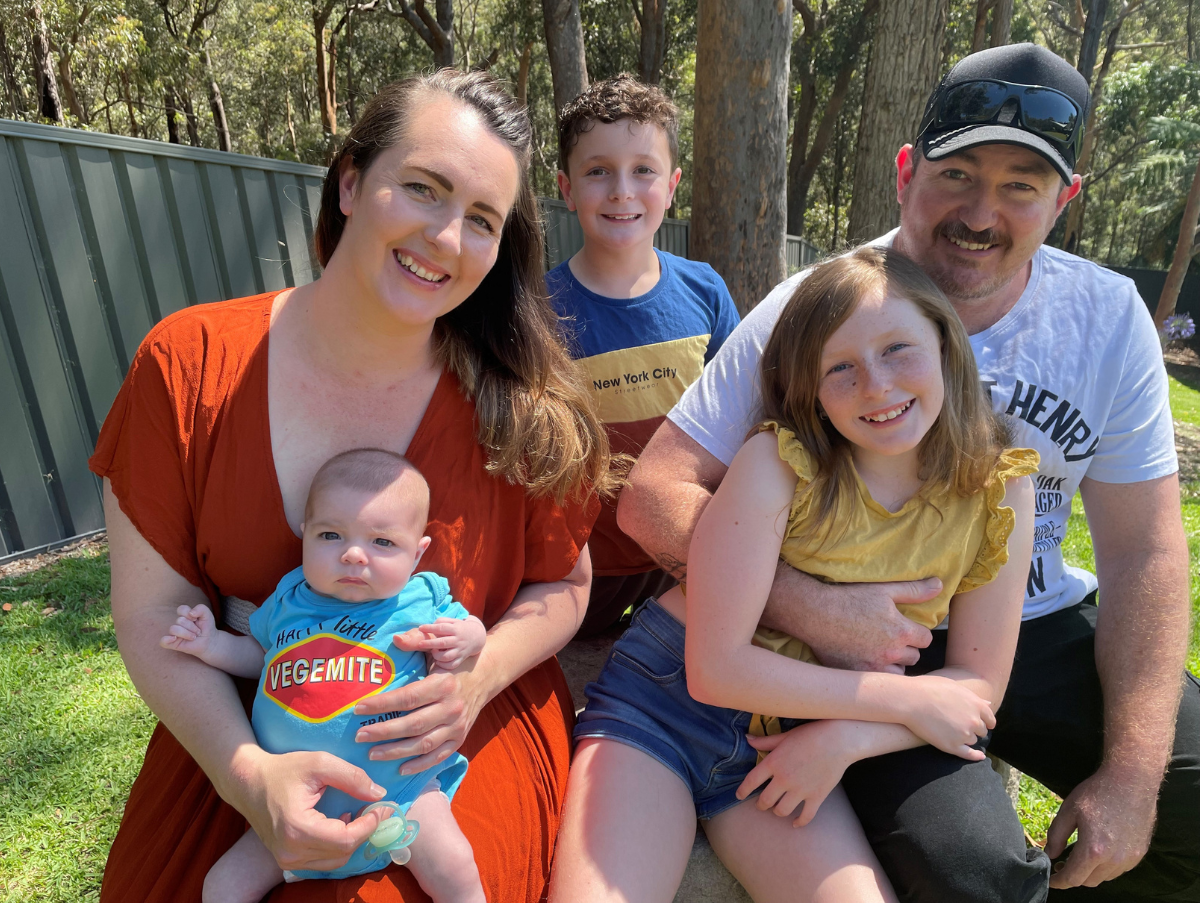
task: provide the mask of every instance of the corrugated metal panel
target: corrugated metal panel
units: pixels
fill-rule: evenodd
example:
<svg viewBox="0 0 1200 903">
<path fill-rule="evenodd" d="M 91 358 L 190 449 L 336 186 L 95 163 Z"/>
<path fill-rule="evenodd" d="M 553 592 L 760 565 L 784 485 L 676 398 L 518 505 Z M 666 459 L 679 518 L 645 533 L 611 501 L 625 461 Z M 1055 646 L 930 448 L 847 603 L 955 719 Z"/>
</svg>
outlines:
<svg viewBox="0 0 1200 903">
<path fill-rule="evenodd" d="M 823 254 L 820 250 L 803 238 L 788 234 L 786 238 L 786 258 L 787 272 L 789 276 L 802 269 L 818 261 Z"/>
<path fill-rule="evenodd" d="M 310 281 L 316 268 L 309 251 L 323 168 L 109 135 L 0 120 L 0 335 L 4 356 L 0 367 L 0 556 L 59 541 L 103 526 L 100 486 L 85 466 L 100 427 L 137 347 L 154 322 L 186 305 L 221 300 Z"/>
</svg>

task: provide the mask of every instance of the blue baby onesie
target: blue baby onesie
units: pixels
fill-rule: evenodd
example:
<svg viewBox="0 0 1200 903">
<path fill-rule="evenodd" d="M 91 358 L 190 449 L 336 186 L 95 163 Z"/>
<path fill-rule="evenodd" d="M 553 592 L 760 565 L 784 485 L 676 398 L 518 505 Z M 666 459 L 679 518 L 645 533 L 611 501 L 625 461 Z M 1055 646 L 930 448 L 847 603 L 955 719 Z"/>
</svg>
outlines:
<svg viewBox="0 0 1200 903">
<path fill-rule="evenodd" d="M 364 698 L 405 685 L 426 675 L 425 654 L 397 650 L 392 641 L 393 635 L 447 616 L 465 619 L 470 614 L 451 598 L 445 578 L 429 572 L 415 573 L 397 596 L 364 603 L 348 603 L 318 594 L 306 584 L 301 567 L 284 576 L 275 591 L 249 619 L 251 633 L 265 650 L 265 664 L 253 706 L 252 723 L 258 743 L 268 752 L 325 751 L 365 770 L 375 783 L 388 789 L 385 799 L 397 802 L 404 812 L 434 777 L 448 797 L 452 797 L 465 776 L 468 761 L 458 752 L 428 770 L 404 777 L 398 773 L 403 760 L 372 761 L 367 756 L 373 745 L 353 742 L 357 731 L 365 725 L 402 716 L 401 710 L 374 716 L 355 715 L 352 708 Z M 391 862 L 387 856 L 367 861 L 362 845 L 344 866 L 332 872 L 297 871 L 298 878 L 341 878 L 377 871 Z M 335 819 L 345 812 L 357 813 L 366 803 L 332 787 L 326 789 L 316 809 Z"/>
</svg>

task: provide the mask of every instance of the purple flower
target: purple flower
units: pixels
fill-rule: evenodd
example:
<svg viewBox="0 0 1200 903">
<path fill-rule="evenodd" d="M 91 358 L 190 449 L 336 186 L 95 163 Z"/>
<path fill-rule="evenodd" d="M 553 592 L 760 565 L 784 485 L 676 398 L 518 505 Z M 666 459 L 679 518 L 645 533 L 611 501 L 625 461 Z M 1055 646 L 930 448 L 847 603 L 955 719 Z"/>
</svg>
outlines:
<svg viewBox="0 0 1200 903">
<path fill-rule="evenodd" d="M 1175 314 L 1165 320 L 1160 330 L 1160 334 L 1164 341 L 1184 340 L 1193 337 L 1196 331 L 1195 323 L 1188 314 Z"/>
</svg>

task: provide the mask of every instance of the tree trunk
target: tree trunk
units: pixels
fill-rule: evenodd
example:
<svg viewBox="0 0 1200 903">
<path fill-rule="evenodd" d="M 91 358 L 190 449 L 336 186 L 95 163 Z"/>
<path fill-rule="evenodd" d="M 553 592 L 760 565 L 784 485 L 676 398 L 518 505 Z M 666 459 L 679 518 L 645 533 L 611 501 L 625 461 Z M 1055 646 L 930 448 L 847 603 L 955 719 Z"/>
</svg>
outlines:
<svg viewBox="0 0 1200 903">
<path fill-rule="evenodd" d="M 519 105 L 527 107 L 528 91 L 528 84 L 533 42 L 526 42 L 520 57 L 516 90 L 516 98 Z"/>
<path fill-rule="evenodd" d="M 873 18 L 878 10 L 879 0 L 867 0 L 844 45 L 843 54 L 831 93 L 811 146 L 807 151 L 797 146 L 794 138 L 788 176 L 788 233 L 803 236 L 807 196 L 817 169 L 828 147 L 848 92 L 853 74 L 858 64 L 858 51 L 864 44 Z M 800 121 L 798 112 L 796 135 L 798 139 Z M 807 137 L 808 128 L 807 123 L 803 134 Z M 796 165 L 798 149 L 800 164 Z M 809 110 L 807 114 L 811 119 L 813 111 Z"/>
<path fill-rule="evenodd" d="M 296 156 L 298 160 L 299 158 L 297 141 L 294 127 L 293 114 L 290 91 L 285 95 L 287 123 L 286 121 L 287 131 L 293 152 Z"/>
<path fill-rule="evenodd" d="M 1182 285 L 1194 252 L 1195 237 L 1200 216 L 1200 159 L 1197 166 L 1186 202 L 1177 243 L 1165 283 L 1156 308 L 1154 319 L 1156 326 L 1161 328 L 1165 320 L 1174 312 Z"/>
<path fill-rule="evenodd" d="M 32 35 L 32 57 L 39 112 L 42 117 L 61 125 L 65 125 L 54 69 L 50 57 L 50 41 L 40 0 L 31 0 L 27 12 Z"/>
<path fill-rule="evenodd" d="M 666 43 L 666 12 L 667 0 L 640 0 L 640 10 L 637 0 L 633 2 L 634 10 L 640 29 L 639 64 L 639 79 L 648 84 L 656 84 L 660 82 Z"/>
<path fill-rule="evenodd" d="M 181 144 L 178 125 L 176 101 L 173 88 L 169 83 L 164 90 L 164 103 L 166 114 L 166 121 L 169 143 L 177 144 Z"/>
<path fill-rule="evenodd" d="M 1102 99 L 1106 78 L 1115 54 L 1123 19 L 1119 19 L 1112 28 L 1107 39 L 1105 55 L 1093 85 L 1084 135 L 1075 169 L 1084 176 L 1082 193 L 1074 199 L 1068 208 L 1061 247 L 1071 253 L 1076 253 L 1081 237 L 1086 196 L 1090 181 L 1089 167 L 1098 139 L 1096 111 Z"/>
<path fill-rule="evenodd" d="M 1014 0 L 995 0 L 994 10 L 992 16 L 992 33 L 989 43 L 989 47 L 997 47 L 1007 45 L 1011 40 L 1011 29 L 1014 4 Z"/>
<path fill-rule="evenodd" d="M 130 128 L 130 135 L 135 138 L 140 136 L 140 131 L 136 116 L 135 108 L 131 88 L 130 81 L 127 69 L 121 68 L 121 79 L 123 95 L 123 99 L 126 105 Z"/>
<path fill-rule="evenodd" d="M 987 39 L 986 28 L 990 12 L 995 4 L 995 0 L 976 0 L 976 14 L 971 49 L 971 54 L 987 48 Z"/>
<path fill-rule="evenodd" d="M 186 127 L 189 137 L 189 142 L 192 146 L 201 147 L 202 143 L 199 133 L 197 116 L 196 116 L 189 91 L 185 88 L 180 95 L 185 116 Z"/>
<path fill-rule="evenodd" d="M 1097 58 L 1104 23 L 1107 13 L 1109 0 L 1092 0 L 1084 26 L 1081 42 L 1077 69 L 1086 81 L 1091 84 L 1094 69 Z"/>
<path fill-rule="evenodd" d="M 353 12 L 347 14 L 347 32 L 345 50 L 345 62 L 347 97 L 346 102 L 346 110 L 349 123 L 352 127 L 357 122 L 357 115 L 353 77 L 353 66 L 352 62 L 354 38 Z"/>
<path fill-rule="evenodd" d="M 833 227 L 831 243 L 829 250 L 833 252 L 839 250 L 839 214 L 841 199 L 841 190 L 844 178 L 845 162 L 845 148 L 846 140 L 844 119 L 839 119 L 837 129 L 837 135 L 834 152 L 834 179 L 832 191 L 833 213 Z"/>
<path fill-rule="evenodd" d="M 58 71 L 62 87 L 62 95 L 67 107 L 79 122 L 86 125 L 88 122 L 88 118 L 80 103 L 75 91 L 70 64 L 70 57 L 66 51 L 60 47 L 58 55 Z"/>
<path fill-rule="evenodd" d="M 949 0 L 882 0 L 874 31 L 868 64 L 856 150 L 848 233 L 851 242 L 867 241 L 893 228 L 900 220 L 895 193 L 895 155 L 901 146 L 912 141 L 930 91 L 937 82 Z"/>
<path fill-rule="evenodd" d="M 209 100 L 215 129 L 217 133 L 218 147 L 221 151 L 232 152 L 231 138 L 220 89 L 215 77 L 209 52 L 206 47 L 204 51 L 204 64 L 209 83 Z"/>
<path fill-rule="evenodd" d="M 400 0 L 400 12 L 394 12 L 389 4 L 387 8 L 392 13 L 405 19 L 433 52 L 436 68 L 454 67 L 454 19 L 453 0 L 436 0 L 435 15 L 430 15 L 426 5 L 426 0 L 410 0 Z"/>
<path fill-rule="evenodd" d="M 740 311 L 745 315 L 786 275 L 785 248 L 787 109 L 792 8 L 785 0 L 699 0 L 695 95 L 695 134 L 705 136 L 694 148 L 693 210 L 689 257 L 709 262 L 725 280 Z"/>
<path fill-rule="evenodd" d="M 326 47 L 326 27 L 332 8 L 332 1 L 320 9 L 314 6 L 312 12 L 312 22 L 315 45 L 318 103 L 322 128 L 326 136 L 333 136 L 337 134 L 336 108 L 336 99 L 330 96 L 329 87 L 329 68 Z"/>
<path fill-rule="evenodd" d="M 22 86 L 17 82 L 15 69 L 9 50 L 3 21 L 0 19 L 0 63 L 3 67 L 4 73 L 5 85 L 14 119 L 19 119 L 25 105 L 25 98 Z"/>
<path fill-rule="evenodd" d="M 552 78 L 555 110 L 559 111 L 588 87 L 589 81 L 588 77 L 579 0 L 542 0 L 545 33 Z"/>
<path fill-rule="evenodd" d="M 801 236 L 804 231 L 804 216 L 807 204 L 807 190 L 801 188 L 801 176 L 809 159 L 808 143 L 812 122 L 815 115 L 817 96 L 817 77 L 813 62 L 813 50 L 824 29 L 823 21 L 819 26 L 811 10 L 805 5 L 803 17 L 804 32 L 795 56 L 795 66 L 798 71 L 799 100 L 795 112 L 787 177 L 787 232 Z"/>
</svg>

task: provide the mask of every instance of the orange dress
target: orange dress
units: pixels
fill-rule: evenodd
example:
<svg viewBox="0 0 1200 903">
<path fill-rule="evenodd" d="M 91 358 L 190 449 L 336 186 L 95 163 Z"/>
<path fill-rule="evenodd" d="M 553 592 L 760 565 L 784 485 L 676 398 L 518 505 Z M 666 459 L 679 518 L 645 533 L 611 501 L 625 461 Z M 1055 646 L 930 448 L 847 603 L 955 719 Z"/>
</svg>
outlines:
<svg viewBox="0 0 1200 903">
<path fill-rule="evenodd" d="M 205 591 L 217 611 L 225 595 L 261 604 L 282 576 L 300 564 L 301 544 L 286 522 L 272 454 L 267 407 L 267 351 L 272 294 L 186 309 L 158 324 L 144 340 L 102 429 L 90 469 L 109 479 L 122 509 L 142 535 L 178 573 Z M 406 454 L 427 478 L 431 491 L 429 535 L 434 540 L 421 565 L 446 577 L 457 600 L 490 627 L 506 611 L 521 584 L 562 580 L 573 569 L 599 508 L 595 500 L 562 506 L 528 497 L 523 490 L 485 472 L 486 454 L 475 440 L 474 407 L 452 374 L 444 372 Z M 452 808 L 470 840 L 490 903 L 532 903 L 544 898 L 567 779 L 574 709 L 558 661 L 551 659 L 522 676 L 483 709 L 461 749 L 471 766 Z M 154 732 L 107 862 L 101 893 L 101 903 L 199 903 L 207 869 L 248 829 L 243 817 L 219 798 L 205 774 L 161 723 Z M 408 870 L 394 866 L 384 871 L 340 881 L 305 881 L 276 888 L 271 903 L 427 902 Z"/>
</svg>

